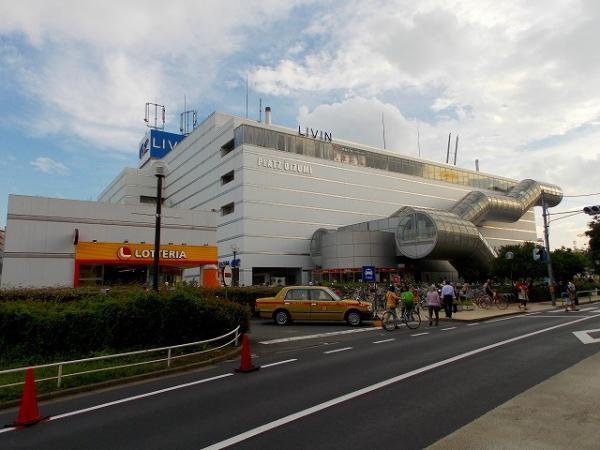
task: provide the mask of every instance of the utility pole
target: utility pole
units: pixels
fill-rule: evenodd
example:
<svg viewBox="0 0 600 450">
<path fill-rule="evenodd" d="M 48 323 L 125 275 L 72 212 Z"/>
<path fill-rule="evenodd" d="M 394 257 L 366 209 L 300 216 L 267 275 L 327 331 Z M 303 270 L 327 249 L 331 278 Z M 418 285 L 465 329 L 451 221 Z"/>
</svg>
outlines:
<svg viewBox="0 0 600 450">
<path fill-rule="evenodd" d="M 448 140 L 447 151 L 446 164 L 450 163 L 449 162 L 450 143 L 451 141 L 451 133 L 449 133 Z"/>
<path fill-rule="evenodd" d="M 543 211 L 544 229 L 544 233 L 546 249 L 547 266 L 549 281 L 549 289 L 551 297 L 552 305 L 554 306 L 556 305 L 556 301 L 554 285 L 554 280 L 552 268 L 551 259 L 549 239 L 549 228 L 548 209 L 546 201 L 542 196 L 543 201 L 542 204 Z"/>
</svg>

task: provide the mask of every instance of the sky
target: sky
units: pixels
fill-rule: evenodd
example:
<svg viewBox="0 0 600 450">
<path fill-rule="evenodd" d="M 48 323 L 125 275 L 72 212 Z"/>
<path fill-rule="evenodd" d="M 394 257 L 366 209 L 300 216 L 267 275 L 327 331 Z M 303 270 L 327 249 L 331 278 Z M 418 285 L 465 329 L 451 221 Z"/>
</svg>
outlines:
<svg viewBox="0 0 600 450">
<path fill-rule="evenodd" d="M 582 214 L 556 214 L 600 203 L 600 195 L 571 197 L 600 191 L 600 2 L 592 0 L 512 0 L 331 1 L 327 0 L 155 1 L 0 0 L 0 227 L 5 227 L 8 193 L 93 200 L 124 167 L 137 167 L 137 147 L 145 132 L 144 107 L 147 101 L 167 106 L 166 131 L 179 132 L 179 115 L 185 108 L 197 110 L 200 121 L 214 111 L 245 116 L 246 79 L 249 86 L 249 117 L 259 119 L 259 101 L 273 108 L 273 123 L 295 128 L 300 125 L 331 131 L 335 137 L 382 148 L 382 113 L 385 120 L 387 150 L 445 163 L 448 134 L 459 137 L 457 166 L 473 169 L 478 158 L 481 171 L 520 180 L 527 177 L 560 185 L 567 197 L 551 211 L 551 247 L 584 247 L 588 241 L 583 234 L 591 217 Z M 542 237 L 541 209 L 537 207 L 538 237 Z"/>
</svg>

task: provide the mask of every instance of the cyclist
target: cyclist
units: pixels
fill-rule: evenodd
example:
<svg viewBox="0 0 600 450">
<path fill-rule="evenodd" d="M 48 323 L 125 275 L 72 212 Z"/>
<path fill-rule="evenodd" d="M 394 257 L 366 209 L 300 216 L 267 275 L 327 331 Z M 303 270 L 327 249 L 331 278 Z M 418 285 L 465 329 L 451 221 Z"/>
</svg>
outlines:
<svg viewBox="0 0 600 450">
<path fill-rule="evenodd" d="M 412 291 L 408 285 L 403 285 L 403 291 L 400 296 L 402 303 L 402 315 L 407 314 L 405 315 L 409 316 L 413 309 L 414 303 L 414 296 Z"/>
<path fill-rule="evenodd" d="M 397 315 L 396 310 L 399 298 L 395 291 L 396 290 L 394 286 L 390 285 L 387 292 L 385 297 L 386 299 L 386 307 L 393 315 L 395 319 L 396 321 L 397 319 Z"/>
<path fill-rule="evenodd" d="M 492 301 L 495 299 L 496 292 L 493 287 L 491 279 L 487 279 L 483 286 L 485 294 L 489 296 Z"/>
</svg>

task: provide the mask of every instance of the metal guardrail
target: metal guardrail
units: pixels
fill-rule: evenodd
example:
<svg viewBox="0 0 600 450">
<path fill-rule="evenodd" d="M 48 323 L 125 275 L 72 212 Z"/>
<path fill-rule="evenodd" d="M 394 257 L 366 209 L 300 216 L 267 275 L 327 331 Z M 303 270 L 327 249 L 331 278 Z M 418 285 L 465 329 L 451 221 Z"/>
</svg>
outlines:
<svg viewBox="0 0 600 450">
<path fill-rule="evenodd" d="M 592 303 L 592 297 L 594 297 L 598 296 L 598 289 L 594 289 L 592 290 L 588 290 L 576 291 L 577 298 L 579 299 L 579 302 L 581 302 L 582 298 L 588 297 L 588 303 Z M 585 293 L 588 295 L 581 295 Z"/>
<path fill-rule="evenodd" d="M 9 369 L 0 371 L 0 375 L 25 371 L 30 368 L 37 369 L 52 367 L 57 367 L 57 376 L 37 379 L 35 383 L 57 379 L 57 387 L 60 388 L 64 378 L 87 374 L 113 370 L 123 368 L 157 363 L 166 361 L 166 367 L 170 368 L 172 360 L 184 358 L 217 350 L 233 343 L 236 347 L 239 344 L 240 328 L 239 324 L 235 329 L 221 336 L 202 341 L 143 350 L 101 356 L 75 360 Z M 167 351 L 166 357 L 152 360 L 119 365 L 66 374 L 63 373 L 63 368 L 69 365 L 88 362 L 112 359 L 122 357 L 162 352 Z M 205 350 L 173 356 L 171 352 L 175 349 L 180 349 L 215 342 L 228 337 L 234 335 L 231 339 L 219 346 Z M 25 381 L 1 385 L 1 388 L 23 385 Z"/>
</svg>

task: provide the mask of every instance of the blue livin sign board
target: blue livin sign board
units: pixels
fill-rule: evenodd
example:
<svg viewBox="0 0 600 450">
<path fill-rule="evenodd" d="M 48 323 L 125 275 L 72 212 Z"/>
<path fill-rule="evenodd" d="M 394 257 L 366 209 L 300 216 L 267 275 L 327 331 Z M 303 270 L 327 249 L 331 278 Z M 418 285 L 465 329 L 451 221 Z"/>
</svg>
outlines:
<svg viewBox="0 0 600 450">
<path fill-rule="evenodd" d="M 362 269 L 362 278 L 364 282 L 374 282 L 376 281 L 375 274 L 375 267 L 373 266 L 363 266 Z"/>
<path fill-rule="evenodd" d="M 148 151 L 151 158 L 162 158 L 166 155 L 179 143 L 187 136 L 183 135 L 177 134 L 154 129 L 151 129 L 146 135 L 140 144 L 139 153 L 139 159 L 147 155 Z"/>
</svg>

